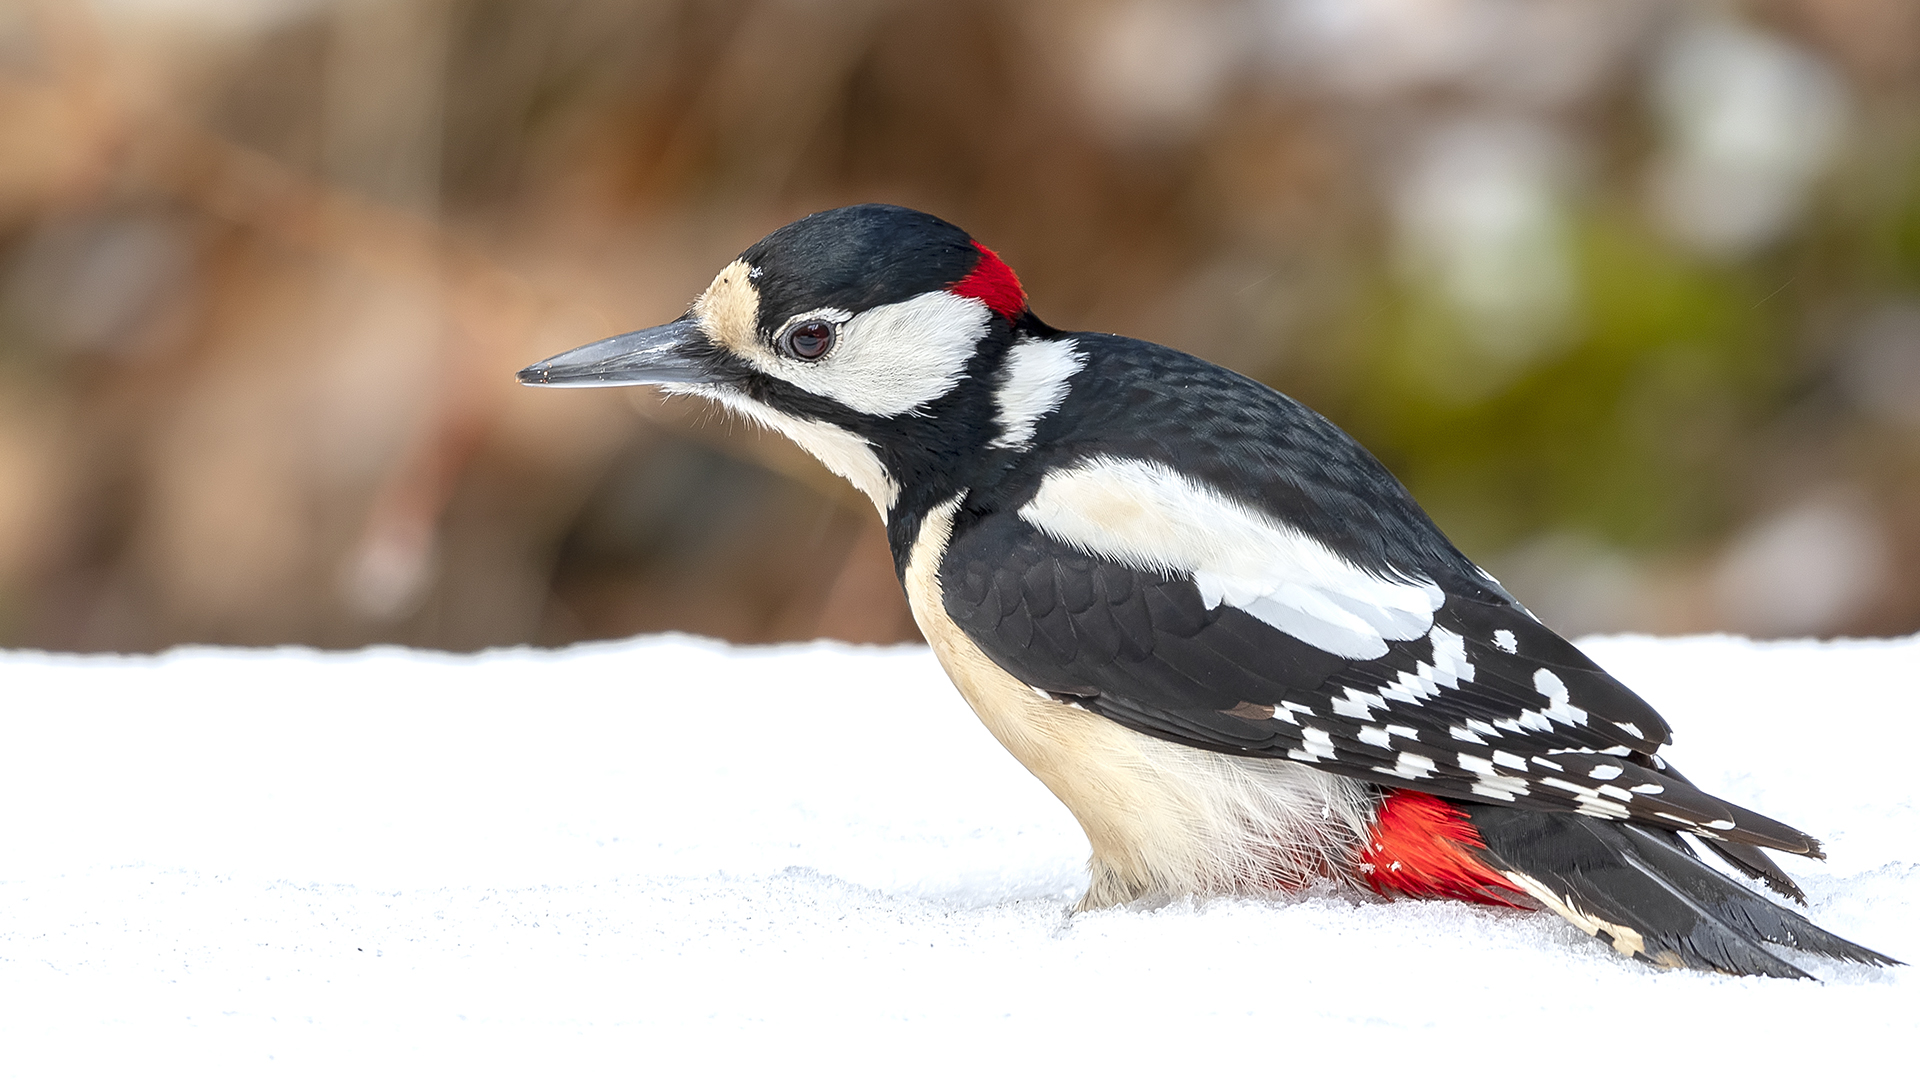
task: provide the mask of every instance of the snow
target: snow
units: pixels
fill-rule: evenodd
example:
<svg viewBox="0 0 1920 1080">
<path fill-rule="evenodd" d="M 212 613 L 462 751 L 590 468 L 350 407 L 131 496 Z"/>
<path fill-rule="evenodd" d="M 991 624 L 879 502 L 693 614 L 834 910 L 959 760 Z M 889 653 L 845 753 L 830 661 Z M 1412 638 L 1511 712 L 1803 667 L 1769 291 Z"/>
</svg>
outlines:
<svg viewBox="0 0 1920 1080">
<path fill-rule="evenodd" d="M 151 659 L 0 654 L 0 1063 L 4 1075 L 41 1076 L 191 1067 L 197 1073 L 727 1074 L 756 1070 L 916 1075 L 1342 1070 L 1606 1075 L 1672 1067 L 1879 1069 L 1920 1037 L 1920 984 L 1912 972 L 1802 961 L 1825 981 L 1801 983 L 1654 970 L 1625 960 L 1552 917 L 1439 902 L 1388 902 L 1324 887 L 1295 898 L 1210 901 L 1067 916 L 1084 878 L 1085 841 L 1064 809 L 990 739 L 923 649 L 830 645 L 742 649 L 677 637 L 552 651 L 514 650 L 462 657 L 379 649 L 354 654 L 188 649 Z M 1920 960 L 1920 825 L 1914 804 L 1920 639 L 1832 644 L 1617 638 L 1586 641 L 1590 653 L 1668 714 L 1679 736 L 1670 758 L 1701 786 L 1823 836 L 1831 861 L 1790 860 L 1822 925 L 1900 958 Z"/>
</svg>

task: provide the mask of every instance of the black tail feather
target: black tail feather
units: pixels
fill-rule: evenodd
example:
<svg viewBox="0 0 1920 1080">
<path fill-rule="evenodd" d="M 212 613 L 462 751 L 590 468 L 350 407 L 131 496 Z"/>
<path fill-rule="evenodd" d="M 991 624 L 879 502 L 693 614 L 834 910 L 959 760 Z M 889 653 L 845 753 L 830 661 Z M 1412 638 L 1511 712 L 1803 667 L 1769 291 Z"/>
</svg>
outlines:
<svg viewBox="0 0 1920 1080">
<path fill-rule="evenodd" d="M 1734 824 L 1733 829 L 1723 830 L 1722 838 L 1733 843 L 1762 846 L 1823 860 L 1826 856 L 1818 840 L 1802 831 L 1735 804 L 1723 802 Z"/>
<path fill-rule="evenodd" d="M 1772 859 L 1765 851 L 1752 845 L 1702 837 L 1700 841 L 1734 868 L 1750 878 L 1762 882 L 1779 894 L 1804 905 L 1807 901 L 1805 894 L 1799 887 Z"/>
<path fill-rule="evenodd" d="M 1689 829 L 1744 873 L 1763 881 L 1784 894 L 1805 902 L 1797 886 L 1759 849 L 1771 848 L 1818 859 L 1826 859 L 1818 840 L 1798 829 L 1740 806 L 1706 795 L 1664 758 L 1645 755 L 1634 759 L 1636 763 L 1653 769 L 1667 779 L 1683 786 L 1685 791 L 1710 801 L 1732 826 L 1715 830 Z M 1728 853 L 1730 849 L 1738 851 L 1738 855 Z"/>
<path fill-rule="evenodd" d="M 1628 825 L 1619 827 L 1633 835 L 1634 846 L 1621 854 L 1629 865 L 1689 900 L 1720 925 L 1773 944 L 1842 960 L 1881 966 L 1896 963 L 1892 959 L 1827 932 L 1793 910 L 1783 907 L 1695 860 L 1676 860 L 1666 847 L 1648 847 L 1653 838 L 1642 826 Z"/>
<path fill-rule="evenodd" d="M 1462 805 L 1487 847 L 1484 857 L 1495 869 L 1512 874 L 1534 898 L 1625 953 L 1662 966 L 1798 978 L 1808 974 L 1768 950 L 1767 943 L 1850 961 L 1881 966 L 1898 962 L 1842 939 L 1707 866 L 1673 838 L 1640 825 L 1574 815 L 1541 813 L 1512 807 Z"/>
<path fill-rule="evenodd" d="M 1804 892 L 1772 859 L 1765 851 L 1752 845 L 1694 834 L 1684 834 L 1692 843 L 1701 845 L 1716 853 L 1734 869 L 1751 879 L 1762 882 L 1777 893 L 1803 905 L 1807 902 Z M 1698 859 L 1699 853 L 1680 833 L 1651 828 L 1649 834 Z"/>
</svg>

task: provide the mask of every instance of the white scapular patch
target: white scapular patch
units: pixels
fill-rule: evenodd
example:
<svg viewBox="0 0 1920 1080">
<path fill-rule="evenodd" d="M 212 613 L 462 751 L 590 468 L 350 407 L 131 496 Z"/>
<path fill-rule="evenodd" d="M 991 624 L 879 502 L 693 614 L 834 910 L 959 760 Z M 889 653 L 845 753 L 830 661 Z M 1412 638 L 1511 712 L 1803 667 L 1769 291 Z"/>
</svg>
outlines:
<svg viewBox="0 0 1920 1080">
<path fill-rule="evenodd" d="M 1386 654 L 1388 641 L 1408 641 L 1427 633 L 1445 596 L 1434 583 L 1418 578 L 1391 580 L 1365 571 L 1311 537 L 1153 462 L 1102 456 L 1046 475 L 1036 495 L 1018 513 L 1030 525 L 1091 555 L 1110 559 L 1139 570 L 1190 577 L 1210 608 L 1225 603 L 1315 647 L 1349 659 L 1374 659 Z"/>
<path fill-rule="evenodd" d="M 987 331 L 991 313 L 981 302 L 938 290 L 853 315 L 834 309 L 803 313 L 787 324 L 819 318 L 837 325 L 837 339 L 828 353 L 816 361 L 800 361 L 769 351 L 765 357 L 750 358 L 765 371 L 804 390 L 834 400 L 871 416 L 896 416 L 910 413 L 946 394 L 964 378 L 967 365 Z"/>
<path fill-rule="evenodd" d="M 1509 654 L 1517 654 L 1517 636 L 1509 629 L 1497 629 L 1494 634 L 1496 647 Z"/>
<path fill-rule="evenodd" d="M 1003 382 L 995 393 L 996 411 L 1003 432 L 988 445 L 995 447 L 1018 448 L 1030 443 L 1038 421 L 1056 410 L 1068 395 L 1070 378 L 1082 368 L 1084 361 L 1067 339 L 1041 340 L 1023 337 L 1010 348 L 1006 356 Z"/>
<path fill-rule="evenodd" d="M 824 464 L 829 470 L 846 479 L 874 503 L 884 521 L 898 498 L 900 489 L 866 439 L 833 424 L 791 416 L 729 388 L 690 385 L 665 388 L 671 391 L 693 394 L 713 400 L 744 417 L 783 435 Z"/>
</svg>

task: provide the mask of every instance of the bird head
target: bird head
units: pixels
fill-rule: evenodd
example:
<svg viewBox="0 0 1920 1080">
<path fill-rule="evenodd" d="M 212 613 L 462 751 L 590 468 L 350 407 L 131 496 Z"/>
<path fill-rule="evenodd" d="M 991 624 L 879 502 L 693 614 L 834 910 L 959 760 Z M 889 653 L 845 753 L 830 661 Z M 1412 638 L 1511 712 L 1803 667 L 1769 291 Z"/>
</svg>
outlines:
<svg viewBox="0 0 1920 1080">
<path fill-rule="evenodd" d="M 722 269 L 681 319 L 573 349 L 518 372 L 521 383 L 543 386 L 653 385 L 710 399 L 790 437 L 872 498 L 884 517 L 894 508 L 904 490 L 965 485 L 955 472 L 1006 435 L 996 391 L 1005 382 L 1004 359 L 1020 328 L 1044 329 L 1027 313 L 1025 294 L 1013 271 L 959 228 L 930 215 L 896 206 L 869 204 L 816 213 L 772 232 Z"/>
</svg>

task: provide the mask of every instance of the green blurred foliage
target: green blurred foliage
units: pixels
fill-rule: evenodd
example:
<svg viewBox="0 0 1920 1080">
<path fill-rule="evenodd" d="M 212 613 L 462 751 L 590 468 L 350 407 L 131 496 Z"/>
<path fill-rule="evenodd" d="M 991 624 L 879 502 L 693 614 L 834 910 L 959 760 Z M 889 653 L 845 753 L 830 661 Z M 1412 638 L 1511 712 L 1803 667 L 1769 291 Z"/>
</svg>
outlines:
<svg viewBox="0 0 1920 1080">
<path fill-rule="evenodd" d="M 1406 281 L 1377 258 L 1352 304 L 1339 310 L 1329 337 L 1350 364 L 1328 408 L 1403 479 L 1456 541 L 1469 551 L 1499 552 L 1533 535 L 1554 530 L 1586 534 L 1625 550 L 1652 553 L 1694 547 L 1724 535 L 1746 512 L 1750 461 L 1778 417 L 1820 388 L 1802 353 L 1806 327 L 1826 304 L 1872 290 L 1890 292 L 1920 284 L 1920 168 L 1911 154 L 1893 185 L 1880 175 L 1882 198 L 1855 201 L 1851 215 L 1838 212 L 1850 176 L 1828 185 L 1802 231 L 1753 259 L 1717 260 L 1688 251 L 1650 226 L 1638 206 L 1595 197 L 1577 204 L 1571 225 L 1577 288 L 1569 342 L 1518 362 L 1490 357 L 1463 324 L 1461 313 L 1432 287 Z"/>
</svg>

